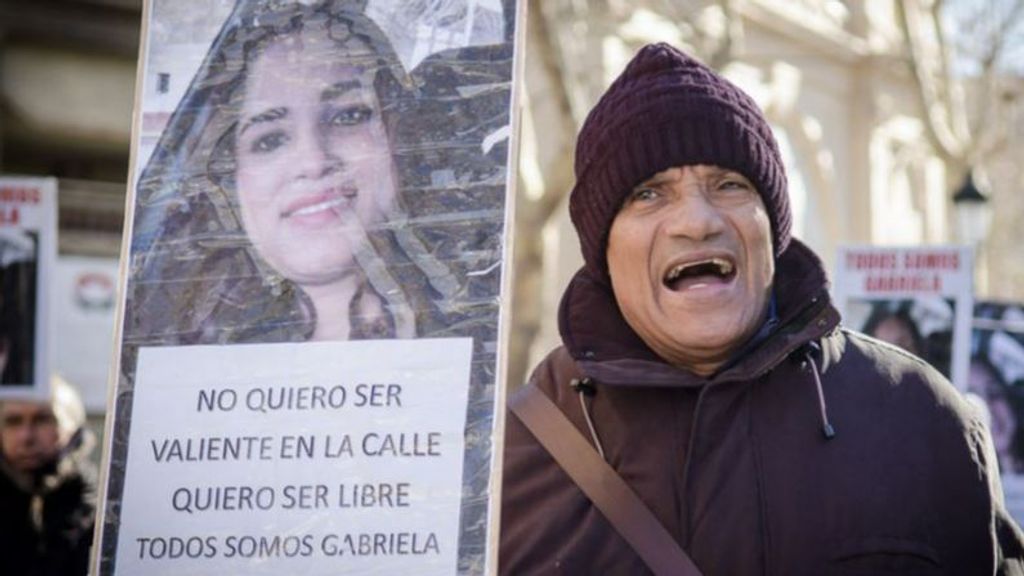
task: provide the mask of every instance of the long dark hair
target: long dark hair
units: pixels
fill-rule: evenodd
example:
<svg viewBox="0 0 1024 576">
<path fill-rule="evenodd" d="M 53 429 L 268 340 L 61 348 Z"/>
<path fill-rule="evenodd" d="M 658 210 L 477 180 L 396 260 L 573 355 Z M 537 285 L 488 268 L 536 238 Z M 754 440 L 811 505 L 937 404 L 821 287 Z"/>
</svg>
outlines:
<svg viewBox="0 0 1024 576">
<path fill-rule="evenodd" d="M 895 303 L 884 301 L 875 304 L 862 329 L 865 334 L 875 336 L 881 324 L 888 320 L 894 320 L 901 324 L 910 337 L 917 355 L 924 357 L 927 353 L 924 339 L 917 325 L 910 312 L 912 301 L 908 300 Z"/>
</svg>

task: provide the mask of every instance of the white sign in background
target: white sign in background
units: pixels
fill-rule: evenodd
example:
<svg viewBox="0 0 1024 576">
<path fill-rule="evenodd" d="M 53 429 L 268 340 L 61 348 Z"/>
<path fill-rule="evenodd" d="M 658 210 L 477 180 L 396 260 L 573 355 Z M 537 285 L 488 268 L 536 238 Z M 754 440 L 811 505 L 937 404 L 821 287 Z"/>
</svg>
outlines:
<svg viewBox="0 0 1024 576">
<path fill-rule="evenodd" d="M 53 286 L 50 292 L 54 314 L 55 337 L 54 342 L 54 369 L 79 391 L 86 408 L 90 413 L 101 414 L 106 411 L 109 364 L 112 356 L 118 263 L 117 259 L 74 256 L 62 256 L 57 259 L 54 271 Z"/>
<path fill-rule="evenodd" d="M 932 307 L 935 313 L 927 313 L 917 320 L 919 329 L 925 332 L 928 324 L 952 324 L 951 381 L 959 390 L 966 390 L 969 354 L 970 326 L 973 313 L 973 252 L 968 246 L 912 246 L 908 247 L 872 246 L 846 246 L 839 249 L 833 290 L 837 304 L 846 322 L 853 319 L 851 304 L 856 301 L 865 302 L 884 300 L 915 299 L 924 304 L 939 298 L 940 306 Z M 953 301 L 953 318 L 941 318 L 946 311 L 942 300 Z M 920 306 L 926 312 L 932 312 L 928 306 Z"/>
<path fill-rule="evenodd" d="M 456 570 L 465 424 L 472 346 L 470 338 L 141 348 L 139 352 L 116 569 L 117 574 L 177 575 L 382 574 L 454 574 Z"/>
</svg>

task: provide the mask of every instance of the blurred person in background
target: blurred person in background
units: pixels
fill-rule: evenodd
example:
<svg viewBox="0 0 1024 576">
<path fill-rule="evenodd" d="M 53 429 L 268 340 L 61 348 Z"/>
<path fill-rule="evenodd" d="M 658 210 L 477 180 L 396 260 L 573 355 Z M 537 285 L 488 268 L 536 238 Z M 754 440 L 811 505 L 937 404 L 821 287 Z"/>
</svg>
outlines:
<svg viewBox="0 0 1024 576">
<path fill-rule="evenodd" d="M 92 537 L 94 516 L 95 474 L 87 459 L 94 443 L 85 428 L 85 409 L 78 394 L 67 382 L 55 377 L 49 401 L 25 399 L 3 401 L 0 405 L 0 574 L 7 576 L 70 576 L 86 574 Z"/>
</svg>

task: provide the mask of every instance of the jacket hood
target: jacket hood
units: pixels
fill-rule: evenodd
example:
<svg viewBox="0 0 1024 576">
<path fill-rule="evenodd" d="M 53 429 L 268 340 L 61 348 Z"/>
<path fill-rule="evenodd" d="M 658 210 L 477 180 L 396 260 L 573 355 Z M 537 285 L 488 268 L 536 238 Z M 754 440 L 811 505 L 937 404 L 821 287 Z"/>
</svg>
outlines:
<svg viewBox="0 0 1024 576">
<path fill-rule="evenodd" d="M 645 344 L 624 319 L 609 285 L 582 268 L 577 272 L 563 295 L 559 312 L 559 329 L 564 345 L 586 375 L 605 384 L 640 386 L 701 386 L 708 383 L 754 378 L 769 370 L 805 344 L 828 333 L 838 325 L 840 318 L 828 295 L 829 284 L 822 261 L 801 241 L 794 239 L 777 260 L 773 284 L 779 321 L 771 335 L 717 372 L 706 378 L 667 363 Z M 636 370 L 644 372 L 642 382 L 638 382 Z"/>
</svg>

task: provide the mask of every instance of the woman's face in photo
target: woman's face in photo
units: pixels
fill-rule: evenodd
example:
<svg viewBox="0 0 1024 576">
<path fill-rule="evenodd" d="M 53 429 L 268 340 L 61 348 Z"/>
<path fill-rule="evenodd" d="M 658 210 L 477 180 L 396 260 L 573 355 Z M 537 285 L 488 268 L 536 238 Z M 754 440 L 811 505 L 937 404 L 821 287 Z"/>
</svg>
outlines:
<svg viewBox="0 0 1024 576">
<path fill-rule="evenodd" d="M 896 316 L 890 316 L 877 325 L 872 335 L 881 340 L 897 346 L 915 355 L 921 355 L 910 326 L 908 326 L 906 321 Z"/>
<path fill-rule="evenodd" d="M 274 40 L 250 66 L 237 134 L 237 187 L 244 227 L 262 257 L 283 276 L 301 285 L 327 284 L 355 270 L 355 252 L 364 231 L 383 221 L 395 197 L 395 181 L 390 149 L 373 84 L 375 58 L 364 44 L 355 40 L 342 45 L 329 38 L 322 29 Z"/>
</svg>

